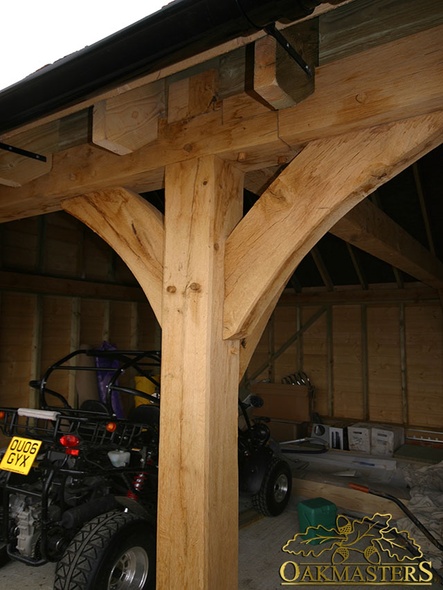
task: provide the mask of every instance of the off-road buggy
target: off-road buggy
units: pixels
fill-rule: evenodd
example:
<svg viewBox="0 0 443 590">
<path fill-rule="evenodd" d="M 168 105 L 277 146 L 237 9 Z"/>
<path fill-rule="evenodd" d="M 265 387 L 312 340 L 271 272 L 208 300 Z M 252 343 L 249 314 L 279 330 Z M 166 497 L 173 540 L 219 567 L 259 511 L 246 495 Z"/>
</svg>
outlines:
<svg viewBox="0 0 443 590">
<path fill-rule="evenodd" d="M 0 490 L 2 494 L 1 529 L 2 549 L 8 557 L 35 566 L 57 561 L 53 590 L 144 590 L 155 588 L 155 539 L 158 469 L 159 423 L 159 391 L 160 353 L 150 351 L 82 350 L 66 355 L 47 370 L 40 381 L 30 383 L 38 392 L 38 408 L 0 408 L 0 432 L 7 437 L 0 464 Z M 250 402 L 239 402 L 243 423 L 239 431 L 239 477 L 241 490 L 250 494 L 257 509 L 267 515 L 277 515 L 285 509 L 291 490 L 291 473 L 287 463 L 277 458 L 268 443 L 270 431 L 264 423 L 255 424 L 248 414 Z M 86 375 L 100 385 L 97 396 L 71 404 L 52 384 L 66 383 L 66 373 L 74 374 L 78 389 L 85 385 L 79 375 Z M 145 379 L 149 387 L 135 388 L 135 379 Z"/>
</svg>

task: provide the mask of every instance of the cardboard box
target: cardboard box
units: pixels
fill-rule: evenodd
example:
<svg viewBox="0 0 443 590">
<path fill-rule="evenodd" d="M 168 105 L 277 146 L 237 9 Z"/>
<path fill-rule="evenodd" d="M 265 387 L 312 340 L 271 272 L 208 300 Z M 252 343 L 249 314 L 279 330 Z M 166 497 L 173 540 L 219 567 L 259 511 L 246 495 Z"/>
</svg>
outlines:
<svg viewBox="0 0 443 590">
<path fill-rule="evenodd" d="M 260 396 L 264 402 L 262 408 L 254 408 L 253 415 L 258 416 L 269 417 L 269 418 L 301 423 L 311 419 L 309 390 L 307 386 L 270 383 L 259 382 L 251 386 L 251 392 L 256 395 Z"/>
<path fill-rule="evenodd" d="M 268 424 L 271 433 L 271 437 L 278 442 L 285 442 L 295 440 L 307 436 L 306 428 L 304 424 L 295 424 L 291 422 L 282 421 L 276 420 L 271 420 Z"/>
<path fill-rule="evenodd" d="M 348 427 L 348 438 L 349 450 L 367 453 L 371 453 L 371 425 L 367 423 L 360 422 L 352 425 Z"/>
<path fill-rule="evenodd" d="M 371 429 L 371 453 L 374 455 L 392 456 L 395 451 L 404 443 L 404 428 L 400 426 L 386 425 L 374 425 Z"/>
</svg>

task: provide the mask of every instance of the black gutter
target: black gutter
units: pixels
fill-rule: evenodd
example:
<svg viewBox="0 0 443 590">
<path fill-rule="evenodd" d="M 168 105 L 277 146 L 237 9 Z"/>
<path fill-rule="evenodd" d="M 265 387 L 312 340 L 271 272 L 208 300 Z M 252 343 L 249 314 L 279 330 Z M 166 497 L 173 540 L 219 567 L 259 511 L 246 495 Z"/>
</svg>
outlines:
<svg viewBox="0 0 443 590">
<path fill-rule="evenodd" d="M 84 49 L 43 68 L 30 76 L 0 92 L 0 134 L 82 101 L 106 90 L 196 55 L 237 37 L 252 34 L 277 21 L 292 22 L 309 15 L 323 0 L 176 0 L 154 14 Z"/>
</svg>

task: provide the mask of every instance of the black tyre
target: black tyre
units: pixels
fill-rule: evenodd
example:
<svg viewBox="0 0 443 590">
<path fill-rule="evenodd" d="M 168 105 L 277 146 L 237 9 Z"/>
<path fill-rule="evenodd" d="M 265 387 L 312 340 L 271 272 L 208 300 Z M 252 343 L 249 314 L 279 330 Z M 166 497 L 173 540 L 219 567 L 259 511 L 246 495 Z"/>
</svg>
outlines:
<svg viewBox="0 0 443 590">
<path fill-rule="evenodd" d="M 267 470 L 260 489 L 257 493 L 252 496 L 253 506 L 257 511 L 266 516 L 278 516 L 284 511 L 289 501 L 292 488 L 292 475 L 290 467 L 286 461 L 273 457 Z"/>
<path fill-rule="evenodd" d="M 69 545 L 62 559 L 58 562 L 55 573 L 54 590 L 153 590 L 155 586 L 155 537 L 152 524 L 129 512 L 112 511 L 99 516 L 86 523 Z"/>
<path fill-rule="evenodd" d="M 1 542 L 0 543 L 0 568 L 9 563 L 9 558 L 7 554 L 7 547 L 5 543 Z"/>
</svg>

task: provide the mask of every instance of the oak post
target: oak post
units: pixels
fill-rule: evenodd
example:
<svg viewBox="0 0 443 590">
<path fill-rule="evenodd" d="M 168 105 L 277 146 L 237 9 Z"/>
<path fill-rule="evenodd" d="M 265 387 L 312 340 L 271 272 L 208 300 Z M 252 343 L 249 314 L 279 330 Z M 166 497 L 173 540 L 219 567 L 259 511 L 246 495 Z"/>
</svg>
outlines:
<svg viewBox="0 0 443 590">
<path fill-rule="evenodd" d="M 237 587 L 238 537 L 237 406 L 239 363 L 239 341 L 223 341 L 224 256 L 226 238 L 242 214 L 243 173 L 213 156 L 166 166 L 165 191 L 166 207 L 162 326 L 162 396 L 160 440 L 157 587 L 163 590 L 224 590 Z"/>
</svg>

